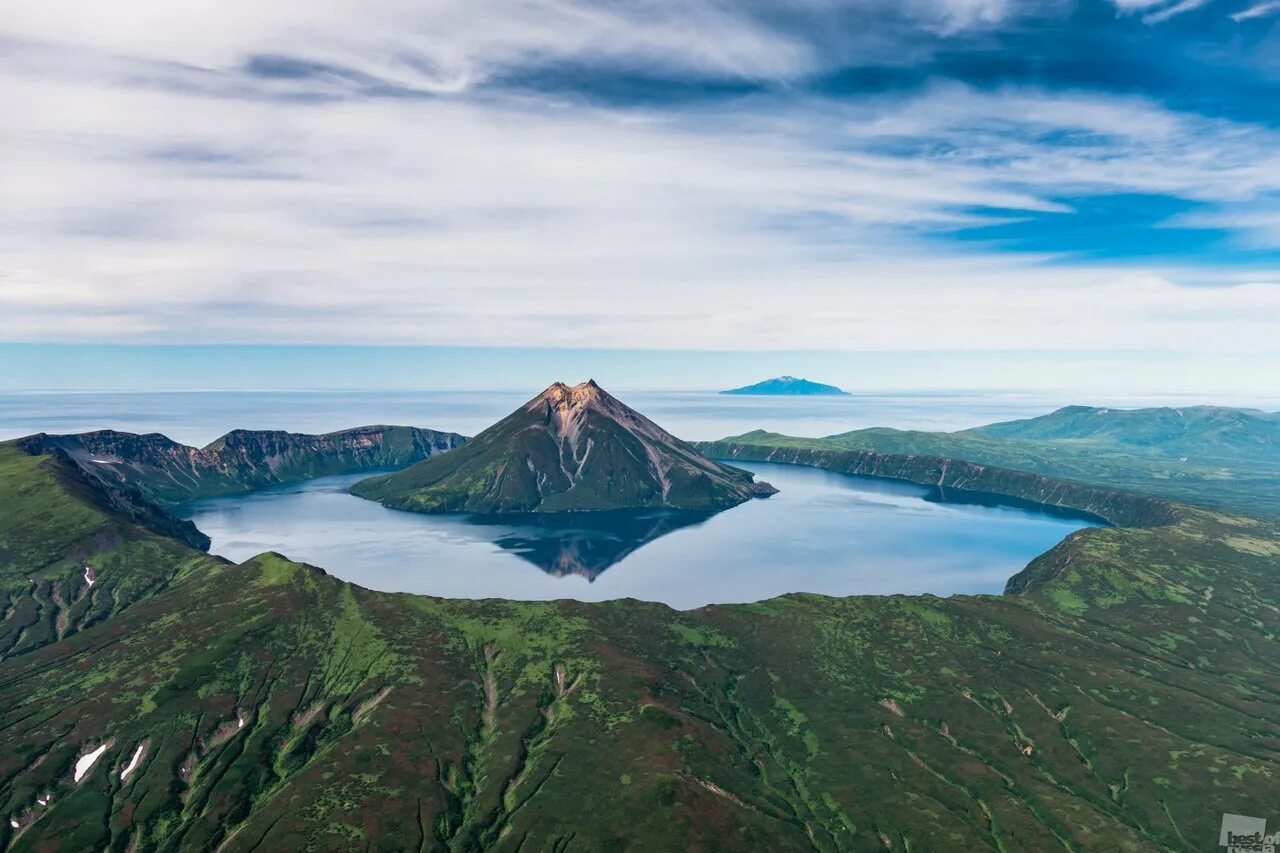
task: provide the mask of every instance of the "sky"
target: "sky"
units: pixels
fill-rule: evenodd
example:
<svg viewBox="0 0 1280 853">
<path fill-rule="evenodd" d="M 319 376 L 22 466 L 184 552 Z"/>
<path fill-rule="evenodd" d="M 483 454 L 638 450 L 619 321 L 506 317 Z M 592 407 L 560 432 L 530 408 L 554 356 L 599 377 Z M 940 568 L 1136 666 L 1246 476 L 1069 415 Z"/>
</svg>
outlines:
<svg viewBox="0 0 1280 853">
<path fill-rule="evenodd" d="M 699 387 L 787 372 L 908 387 L 1070 385 L 1097 388 L 1280 391 L 1280 0 L 539 0 L 279 0 L 275 2 L 8 0 L 0 35 L 0 355 L 12 365 L 0 386 L 167 383 L 172 364 L 207 356 L 196 382 L 225 386 L 265 381 L 243 373 L 260 346 L 304 346 L 272 360 L 271 381 L 298 388 L 339 379 L 341 363 L 391 358 L 402 372 L 430 362 L 422 383 L 508 382 L 544 365 L 568 373 L 600 363 L 655 386 Z"/>
</svg>

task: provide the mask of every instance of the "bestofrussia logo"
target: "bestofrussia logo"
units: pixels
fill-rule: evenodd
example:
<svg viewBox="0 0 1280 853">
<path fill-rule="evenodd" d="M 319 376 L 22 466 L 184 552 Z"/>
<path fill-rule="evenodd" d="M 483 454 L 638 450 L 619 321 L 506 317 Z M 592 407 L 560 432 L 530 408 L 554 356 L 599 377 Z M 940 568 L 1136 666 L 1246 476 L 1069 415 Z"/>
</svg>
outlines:
<svg viewBox="0 0 1280 853">
<path fill-rule="evenodd" d="M 1266 818 L 1260 818 L 1224 813 L 1220 830 L 1219 845 L 1226 848 L 1227 853 L 1275 853 L 1280 843 L 1280 833 L 1266 834 Z"/>
</svg>

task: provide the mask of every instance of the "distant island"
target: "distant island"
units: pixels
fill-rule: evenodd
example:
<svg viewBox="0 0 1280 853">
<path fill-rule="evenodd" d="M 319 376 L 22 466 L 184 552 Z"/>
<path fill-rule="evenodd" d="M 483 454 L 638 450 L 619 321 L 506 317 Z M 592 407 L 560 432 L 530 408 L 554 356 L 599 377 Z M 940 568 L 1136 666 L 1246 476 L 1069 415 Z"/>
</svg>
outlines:
<svg viewBox="0 0 1280 853">
<path fill-rule="evenodd" d="M 770 379 L 748 386 L 723 391 L 719 393 L 730 395 L 793 396 L 851 396 L 838 387 L 789 376 Z"/>
</svg>

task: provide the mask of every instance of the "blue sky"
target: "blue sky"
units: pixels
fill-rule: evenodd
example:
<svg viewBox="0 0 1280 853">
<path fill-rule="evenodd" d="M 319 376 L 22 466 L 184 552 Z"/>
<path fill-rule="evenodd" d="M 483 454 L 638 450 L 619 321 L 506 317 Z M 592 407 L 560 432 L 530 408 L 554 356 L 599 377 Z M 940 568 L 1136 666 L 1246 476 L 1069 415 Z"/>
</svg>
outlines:
<svg viewBox="0 0 1280 853">
<path fill-rule="evenodd" d="M 1280 2 L 1253 0 L 857 0 L 602 3 L 579 0 L 313 0 L 85 4 L 68 0 L 14 0 L 0 23 L 0 185 L 0 341 L 29 344 L 398 346 L 568 353 L 720 352 L 680 363 L 650 384 L 715 385 L 746 351 L 764 373 L 796 372 L 819 353 L 851 375 L 869 365 L 911 387 L 955 384 L 976 373 L 988 384 L 1025 387 L 1061 367 L 1074 383 L 1112 369 L 1101 385 L 1198 389 L 1219 382 L 1280 395 L 1277 371 L 1236 372 L 1280 362 Z M 325 379 L 314 359 L 298 358 L 283 382 L 299 388 Z M 145 348 L 115 363 L 121 383 L 146 382 Z M 39 350 L 73 374 L 77 350 Z M 224 350 L 224 372 L 234 375 L 239 356 Z"/>
</svg>

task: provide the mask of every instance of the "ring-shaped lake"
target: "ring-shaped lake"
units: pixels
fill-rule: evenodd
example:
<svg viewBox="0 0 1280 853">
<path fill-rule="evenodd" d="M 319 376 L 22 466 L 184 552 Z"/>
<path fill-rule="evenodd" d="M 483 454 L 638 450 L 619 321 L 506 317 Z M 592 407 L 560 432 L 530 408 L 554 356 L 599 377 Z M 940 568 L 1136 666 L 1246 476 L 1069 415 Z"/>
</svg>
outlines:
<svg viewBox="0 0 1280 853">
<path fill-rule="evenodd" d="M 662 511 L 507 517 L 420 514 L 391 510 L 348 494 L 346 488 L 369 473 L 321 478 L 240 495 L 191 502 L 179 510 L 212 539 L 212 552 L 239 562 L 267 550 L 322 567 L 333 575 L 371 589 L 447 597 L 540 600 L 567 598 L 589 601 L 629 598 L 662 602 L 682 610 L 713 603 L 752 602 L 796 591 L 839 596 L 862 594 L 968 594 L 1001 592 L 1008 578 L 1073 531 L 1097 523 L 1081 515 L 991 497 L 946 493 L 930 487 L 788 465 L 734 462 L 779 487 L 779 494 L 712 515 Z"/>
</svg>

